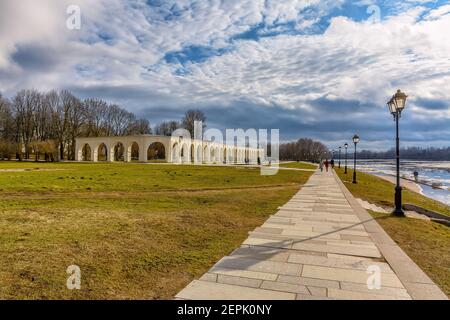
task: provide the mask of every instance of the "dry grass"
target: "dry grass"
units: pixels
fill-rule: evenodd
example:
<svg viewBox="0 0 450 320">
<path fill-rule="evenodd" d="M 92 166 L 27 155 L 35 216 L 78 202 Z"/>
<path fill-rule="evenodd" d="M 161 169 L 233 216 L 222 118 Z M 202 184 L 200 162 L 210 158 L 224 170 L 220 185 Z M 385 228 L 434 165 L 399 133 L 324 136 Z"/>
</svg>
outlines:
<svg viewBox="0 0 450 320">
<path fill-rule="evenodd" d="M 310 169 L 314 170 L 318 168 L 318 165 L 312 163 L 302 162 L 298 161 L 300 162 L 295 161 L 295 162 L 284 163 L 280 164 L 280 167 L 292 168 L 303 169 Z"/>
<path fill-rule="evenodd" d="M 247 236 L 248 232 L 261 224 L 295 193 L 311 174 L 306 172 L 282 172 L 272 177 L 261 177 L 255 169 L 154 165 L 88 164 L 22 164 L 0 163 L 0 169 L 16 168 L 65 169 L 64 173 L 56 171 L 1 172 L 0 178 L 0 299 L 169 299 L 194 278 L 202 274 L 218 260 L 238 246 Z M 73 264 L 80 266 L 82 274 L 81 290 L 68 290 L 66 268 Z"/>
</svg>

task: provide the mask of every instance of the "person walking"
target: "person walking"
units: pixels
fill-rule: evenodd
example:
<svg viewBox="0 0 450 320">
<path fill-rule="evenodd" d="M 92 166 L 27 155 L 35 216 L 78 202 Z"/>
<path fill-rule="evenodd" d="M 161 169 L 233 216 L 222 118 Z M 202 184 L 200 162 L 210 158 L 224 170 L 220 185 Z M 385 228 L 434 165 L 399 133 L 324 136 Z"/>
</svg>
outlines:
<svg viewBox="0 0 450 320">
<path fill-rule="evenodd" d="M 328 172 L 329 162 L 327 158 L 324 163 L 325 164 L 326 172 Z"/>
<path fill-rule="evenodd" d="M 331 159 L 330 164 L 331 164 L 331 168 L 334 169 L 335 163 L 334 159 Z"/>
<path fill-rule="evenodd" d="M 323 171 L 323 169 L 324 163 L 322 158 L 319 162 L 319 167 L 321 171 L 322 173 Z"/>
</svg>

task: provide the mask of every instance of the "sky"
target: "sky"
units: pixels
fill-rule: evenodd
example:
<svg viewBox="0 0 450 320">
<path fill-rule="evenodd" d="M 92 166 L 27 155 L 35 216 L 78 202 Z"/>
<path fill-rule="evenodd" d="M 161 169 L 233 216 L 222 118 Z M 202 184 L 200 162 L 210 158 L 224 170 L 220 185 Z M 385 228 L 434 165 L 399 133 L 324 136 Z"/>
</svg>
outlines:
<svg viewBox="0 0 450 320">
<path fill-rule="evenodd" d="M 438 0 L 376 0 L 347 1 L 343 0 L 177 0 L 1 0 L 0 5 L 0 94 L 11 98 L 18 90 L 33 88 L 41 90 L 68 89 L 81 98 L 96 97 L 121 106 L 148 120 L 154 125 L 163 120 L 180 119 L 187 109 L 200 109 L 206 114 L 208 128 L 280 129 L 281 140 L 288 141 L 303 137 L 318 139 L 334 149 L 346 142 L 356 133 L 361 137 L 360 147 L 365 149 L 384 150 L 394 146 L 394 122 L 385 104 L 398 88 L 408 94 L 408 102 L 400 122 L 402 146 L 450 146 L 450 2 Z M 67 20 L 73 22 L 73 12 L 66 11 L 71 4 L 80 7 L 80 29 L 67 28 Z"/>
</svg>

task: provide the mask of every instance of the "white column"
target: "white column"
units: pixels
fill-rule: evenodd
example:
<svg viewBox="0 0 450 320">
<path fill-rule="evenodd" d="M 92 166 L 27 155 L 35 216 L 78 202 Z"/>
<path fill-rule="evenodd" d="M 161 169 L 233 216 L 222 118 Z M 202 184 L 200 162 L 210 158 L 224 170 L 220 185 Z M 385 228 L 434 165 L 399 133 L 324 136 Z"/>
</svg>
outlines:
<svg viewBox="0 0 450 320">
<path fill-rule="evenodd" d="M 94 155 L 95 148 L 94 150 L 93 146 L 89 145 L 91 152 L 90 157 L 90 161 L 93 162 L 94 160 L 94 156 L 95 154 Z"/>
<path fill-rule="evenodd" d="M 94 162 L 98 162 L 98 151 L 99 145 L 95 145 L 93 149 L 93 153 L 92 160 Z"/>
<path fill-rule="evenodd" d="M 75 156 L 75 161 L 81 161 L 82 159 L 82 147 L 80 150 L 80 145 L 78 141 L 76 139 L 75 151 L 76 149 Z"/>
<path fill-rule="evenodd" d="M 115 155 L 114 148 L 115 150 L 115 145 L 111 146 L 110 145 L 109 152 L 107 152 L 107 161 L 112 162 L 116 161 L 115 160 Z M 108 146 L 107 149 L 108 151 Z"/>
<path fill-rule="evenodd" d="M 147 144 L 143 143 L 139 144 L 138 142 L 139 154 L 139 162 L 147 162 L 147 157 L 148 147 L 150 147 L 145 145 Z"/>
</svg>

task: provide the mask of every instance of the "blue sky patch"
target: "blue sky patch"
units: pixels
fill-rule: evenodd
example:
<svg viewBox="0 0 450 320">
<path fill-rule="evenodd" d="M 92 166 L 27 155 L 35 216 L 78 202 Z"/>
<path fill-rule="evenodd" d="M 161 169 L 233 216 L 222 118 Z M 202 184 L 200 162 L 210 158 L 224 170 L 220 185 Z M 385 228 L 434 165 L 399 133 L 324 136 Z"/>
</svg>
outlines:
<svg viewBox="0 0 450 320">
<path fill-rule="evenodd" d="M 188 63 L 200 63 L 205 61 L 211 57 L 215 56 L 219 56 L 225 53 L 231 49 L 221 48 L 217 49 L 209 46 L 198 46 L 192 45 L 186 47 L 182 50 L 173 52 L 170 52 L 165 55 L 164 59 L 167 63 L 178 64 L 184 65 Z"/>
</svg>

